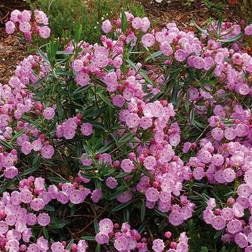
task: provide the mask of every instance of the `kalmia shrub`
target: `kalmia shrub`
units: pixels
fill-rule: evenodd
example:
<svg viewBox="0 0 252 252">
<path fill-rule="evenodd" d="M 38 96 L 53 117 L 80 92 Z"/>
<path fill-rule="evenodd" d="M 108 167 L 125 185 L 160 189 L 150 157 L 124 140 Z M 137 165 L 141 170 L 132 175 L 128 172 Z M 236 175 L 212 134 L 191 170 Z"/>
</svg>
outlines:
<svg viewBox="0 0 252 252">
<path fill-rule="evenodd" d="M 58 41 L 52 40 L 46 47 L 47 51 L 38 50 L 37 55 L 28 56 L 17 67 L 14 75 L 7 84 L 0 84 L 0 166 L 1 174 L 0 223 L 0 251 L 44 251 L 61 252 L 110 251 L 169 252 L 206 251 L 208 244 L 210 251 L 229 251 L 238 247 L 247 252 L 252 251 L 251 211 L 252 207 L 252 157 L 251 102 L 252 58 L 246 51 L 246 38 L 251 35 L 251 25 L 242 28 L 239 24 L 215 22 L 205 29 L 199 27 L 199 33 L 188 30 L 180 30 L 175 23 L 169 23 L 162 29 L 152 28 L 148 18 L 134 17 L 130 12 L 123 12 L 118 20 L 104 20 L 101 28 L 104 33 L 99 43 L 91 44 L 80 40 L 81 26 L 77 27 L 74 38 L 61 48 Z M 42 38 L 48 38 L 50 34 L 46 15 L 40 11 L 31 12 L 14 10 L 6 26 L 7 33 L 13 34 L 16 24 L 29 40 L 32 32 L 38 32 Z"/>
<path fill-rule="evenodd" d="M 6 33 L 10 34 L 14 33 L 16 29 L 22 33 L 23 33 L 25 37 L 28 41 L 32 41 L 32 35 L 34 34 L 38 34 L 40 38 L 46 39 L 50 37 L 50 29 L 48 26 L 48 18 L 46 14 L 43 11 L 39 10 L 35 10 L 33 14 L 30 10 L 23 10 L 22 12 L 18 10 L 14 10 L 11 14 L 10 20 L 5 24 L 6 32 Z"/>
</svg>

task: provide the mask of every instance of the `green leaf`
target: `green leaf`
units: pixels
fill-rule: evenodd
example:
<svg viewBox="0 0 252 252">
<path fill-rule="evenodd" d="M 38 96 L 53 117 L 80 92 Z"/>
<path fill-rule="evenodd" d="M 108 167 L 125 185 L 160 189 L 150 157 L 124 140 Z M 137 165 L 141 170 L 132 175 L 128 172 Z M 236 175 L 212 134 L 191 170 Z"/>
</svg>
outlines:
<svg viewBox="0 0 252 252">
<path fill-rule="evenodd" d="M 44 236 L 48 241 L 49 239 L 49 234 L 47 228 L 43 227 L 43 232 Z"/>
<path fill-rule="evenodd" d="M 97 95 L 109 106 L 113 108 L 114 108 L 114 107 L 110 100 L 105 96 L 101 93 L 98 92 Z"/>
<path fill-rule="evenodd" d="M 221 17 L 218 19 L 217 28 L 217 36 L 220 37 L 221 33 L 222 20 Z"/>
<path fill-rule="evenodd" d="M 74 38 L 75 42 L 79 43 L 78 42 L 82 39 L 81 38 L 83 32 L 83 28 L 81 23 L 79 23 L 75 25 L 76 29 L 75 28 Z"/>
<path fill-rule="evenodd" d="M 55 41 L 51 41 L 47 46 L 47 53 L 48 59 L 52 66 L 53 65 L 54 65 L 56 61 L 56 53 L 58 50 L 58 46 L 59 46 L 57 42 Z"/>
<path fill-rule="evenodd" d="M 201 248 L 200 252 L 208 252 L 208 248 L 206 247 L 201 247 Z"/>
<path fill-rule="evenodd" d="M 101 245 L 99 244 L 97 244 L 95 252 L 101 252 Z"/>
<path fill-rule="evenodd" d="M 37 171 L 40 166 L 40 156 L 38 155 L 36 155 L 32 162 L 32 167 L 28 169 L 27 169 L 20 175 L 22 176 L 26 176 L 36 171 Z"/>
<path fill-rule="evenodd" d="M 91 241 L 95 241 L 95 237 L 93 236 L 82 236 L 81 238 L 82 240 Z"/>
<path fill-rule="evenodd" d="M 115 207 L 110 211 L 112 212 L 116 212 L 121 210 L 125 208 L 131 204 L 133 202 L 131 201 L 128 202 L 123 204 L 120 204 Z"/>
<path fill-rule="evenodd" d="M 48 205 L 43 209 L 50 212 L 55 212 L 55 208 L 52 206 Z"/>
<path fill-rule="evenodd" d="M 146 208 L 146 206 L 144 205 L 146 205 L 144 200 L 142 200 L 141 209 L 141 221 L 143 222 L 145 218 Z"/>
<path fill-rule="evenodd" d="M 242 37 L 242 33 L 241 33 L 236 36 L 232 38 L 226 39 L 218 39 L 217 42 L 228 43 L 234 42 L 238 40 Z"/>
<path fill-rule="evenodd" d="M 1 140 L 0 138 L 0 145 L 1 145 L 9 149 L 13 149 L 14 148 L 13 145 L 4 140 Z"/>
<path fill-rule="evenodd" d="M 147 83 L 148 81 L 148 83 L 153 85 L 153 83 L 151 79 L 147 76 L 146 72 L 142 69 L 140 70 L 139 71 L 139 72 L 143 78 L 144 78 Z M 130 59 L 126 59 L 126 61 L 130 66 L 136 70 L 136 64 L 132 61 Z"/>
<path fill-rule="evenodd" d="M 97 219 L 94 219 L 94 228 L 96 233 L 100 232 L 99 231 L 99 225 Z"/>
<path fill-rule="evenodd" d="M 127 24 L 128 26 L 127 22 L 127 18 L 125 12 L 122 12 L 121 17 L 121 28 L 123 33 L 125 33 L 127 29 Z"/>
<path fill-rule="evenodd" d="M 160 51 L 156 52 L 155 52 L 148 56 L 145 60 L 147 62 L 152 59 L 154 62 L 154 60 L 164 54 Z"/>
<path fill-rule="evenodd" d="M 68 224 L 72 222 L 70 221 L 55 219 L 53 219 L 50 225 L 51 228 L 56 229 L 61 229 L 67 225 Z"/>
<path fill-rule="evenodd" d="M 66 248 L 66 249 L 70 250 L 72 246 L 72 245 L 74 242 L 73 238 L 68 244 Z"/>
</svg>

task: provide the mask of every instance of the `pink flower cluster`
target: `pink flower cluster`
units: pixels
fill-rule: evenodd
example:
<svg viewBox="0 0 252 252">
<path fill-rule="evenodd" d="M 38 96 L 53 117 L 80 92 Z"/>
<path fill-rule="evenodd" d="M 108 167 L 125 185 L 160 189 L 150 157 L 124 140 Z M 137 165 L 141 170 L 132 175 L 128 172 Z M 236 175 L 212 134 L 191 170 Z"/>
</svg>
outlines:
<svg viewBox="0 0 252 252">
<path fill-rule="evenodd" d="M 161 30 L 150 30 L 150 22 L 148 18 L 135 17 L 126 11 L 127 25 L 126 33 L 121 31 L 122 19 L 103 21 L 102 28 L 104 33 L 114 32 L 115 36 L 113 40 L 106 35 L 101 36 L 101 44 L 91 44 L 81 41 L 77 46 L 79 50 L 63 68 L 59 63 L 61 71 L 70 65 L 78 85 L 78 92 L 88 93 L 90 89 L 98 90 L 97 94 L 105 96 L 95 104 L 108 104 L 118 120 L 119 127 L 106 129 L 101 126 L 103 132 L 100 136 L 99 127 L 104 121 L 105 114 L 89 122 L 89 117 L 85 117 L 85 105 L 76 107 L 74 101 L 70 111 L 64 111 L 64 119 L 59 120 L 54 96 L 42 101 L 35 101 L 34 94 L 29 90 L 39 86 L 38 80 L 45 81 L 45 85 L 51 69 L 39 56 L 29 56 L 18 65 L 14 75 L 6 85 L 0 85 L 0 139 L 3 144 L 0 148 L 0 169 L 8 180 L 14 178 L 18 175 L 18 166 L 25 165 L 28 158 L 40 155 L 44 158 L 42 169 L 59 165 L 59 158 L 66 156 L 70 169 L 66 172 L 74 176 L 67 182 L 56 184 L 45 184 L 46 177 L 31 177 L 21 180 L 17 189 L 4 192 L 0 200 L 0 249 L 10 251 L 41 251 L 64 252 L 68 251 L 65 241 L 50 242 L 42 236 L 31 239 L 33 228 L 37 225 L 47 228 L 51 221 L 51 215 L 45 208 L 50 204 L 70 206 L 73 210 L 73 205 L 91 204 L 93 211 L 109 199 L 109 204 L 129 204 L 139 197 L 150 212 L 154 211 L 166 216 L 167 225 L 178 226 L 193 217 L 195 206 L 187 186 L 198 181 L 213 186 L 219 185 L 233 186 L 234 198 L 228 198 L 220 209 L 211 197 L 203 214 L 203 220 L 217 230 L 224 230 L 223 242 L 233 241 L 247 252 L 252 250 L 251 207 L 252 189 L 252 151 L 251 108 L 243 106 L 251 97 L 252 57 L 241 49 L 238 42 L 224 47 L 222 42 L 240 34 L 242 27 L 228 23 L 223 23 L 218 38 L 210 36 L 216 30 L 216 24 L 211 27 L 200 38 L 191 31 L 182 31 L 173 23 L 169 23 Z M 113 245 L 117 251 L 154 251 L 185 252 L 189 251 L 187 235 L 182 231 L 177 242 L 170 240 L 171 236 L 170 231 L 164 234 L 165 239 L 145 237 L 127 223 L 120 225 L 107 218 L 99 221 L 99 231 L 95 237 L 96 242 L 104 247 Z M 34 11 L 34 19 L 30 11 L 14 11 L 6 25 L 7 33 L 13 33 L 17 24 L 26 37 L 30 38 L 33 31 L 39 33 L 41 37 L 47 38 L 50 32 L 46 15 L 40 11 Z M 186 136 L 185 131 L 191 132 L 192 113 L 208 126 L 195 138 Z M 170 73 L 177 69 L 181 70 L 174 81 L 179 86 L 183 86 L 175 96 L 180 99 L 179 104 L 171 103 L 174 98 L 173 90 L 166 83 Z M 149 54 L 154 63 L 149 65 L 131 62 L 130 57 L 135 51 Z M 109 152 L 114 140 L 127 134 L 133 137 L 123 146 L 116 144 L 116 148 Z M 71 252 L 87 251 L 87 244 L 83 239 L 71 245 Z M 105 149 L 93 147 L 92 138 L 106 147 Z M 66 48 L 67 52 L 74 52 L 74 42 L 70 42 Z M 245 28 L 245 35 L 250 35 L 250 25 Z M 199 81 L 196 77 L 188 79 L 194 73 L 200 75 Z M 83 100 L 92 108 L 93 102 Z M 82 166 L 75 163 L 75 159 L 80 160 Z M 75 142 L 79 149 L 75 154 Z M 156 58 L 159 62 L 160 66 L 155 65 Z M 124 148 L 130 151 L 119 152 Z M 171 70 L 168 75 L 164 69 Z"/>
<path fill-rule="evenodd" d="M 77 132 L 78 126 L 80 126 L 80 130 L 83 136 L 88 136 L 92 135 L 93 131 L 93 127 L 91 123 L 85 123 L 81 124 L 81 115 L 77 115 L 77 116 L 68 119 L 63 122 L 63 123 L 58 125 L 56 129 L 56 134 L 57 138 L 64 138 L 68 140 L 73 139 L 75 136 Z"/>
<path fill-rule="evenodd" d="M 39 115 L 42 108 L 42 104 L 33 100 L 33 94 L 26 89 L 30 85 L 35 85 L 39 78 L 43 78 L 49 71 L 49 66 L 42 61 L 41 57 L 32 54 L 19 63 L 15 71 L 15 75 L 10 78 L 8 84 L 0 84 L 0 112 L 1 110 L 0 119 L 0 139 L 7 142 L 12 140 L 13 136 L 18 132 L 23 133 L 15 139 L 16 144 L 15 148 L 10 151 L 4 151 L 1 145 L 1 170 L 3 170 L 5 178 L 13 178 L 19 173 L 14 164 L 18 162 L 16 148 L 20 148 L 21 152 L 26 155 L 30 154 L 32 151 L 39 152 L 43 157 L 47 159 L 51 158 L 54 153 L 54 148 L 49 143 L 41 132 L 31 124 L 22 120 L 23 115 L 33 112 L 35 115 Z M 35 70 L 39 74 L 35 75 Z"/>
<path fill-rule="evenodd" d="M 250 186 L 247 184 L 241 184 L 238 188 L 238 193 L 239 197 L 237 199 L 229 198 L 227 201 L 227 206 L 221 209 L 217 207 L 215 200 L 214 198 L 209 199 L 207 208 L 203 211 L 203 218 L 205 222 L 211 225 L 214 229 L 219 230 L 225 230 L 225 234 L 222 235 L 222 240 L 225 242 L 229 242 L 234 241 L 239 247 L 243 249 L 247 252 L 251 251 L 252 247 L 252 241 L 251 239 L 252 235 L 252 231 L 250 226 L 251 220 L 250 217 L 248 225 L 242 218 L 244 215 L 244 210 L 251 207 L 250 205 L 249 196 L 251 192 Z"/>
<path fill-rule="evenodd" d="M 50 214 L 42 210 L 52 201 L 56 200 L 62 204 L 72 203 L 73 204 L 78 204 L 83 203 L 85 199 L 91 192 L 90 190 L 85 188 L 77 182 L 70 184 L 72 183 L 59 184 L 58 186 L 50 185 L 47 189 L 45 186 L 45 179 L 40 177 L 35 178 L 31 176 L 28 178 L 20 181 L 18 190 L 15 190 L 10 193 L 4 191 L 4 193 L 0 200 L 0 233 L 1 237 L 0 248 L 15 252 L 22 251 L 48 251 L 49 247 L 49 242 L 43 237 L 39 237 L 35 243 L 31 242 L 32 232 L 32 227 L 39 224 L 41 227 L 45 227 L 49 225 L 51 221 Z M 54 252 L 65 252 L 65 244 L 60 242 L 51 243 L 51 250 Z M 86 242 L 81 240 L 76 244 L 72 246 L 76 249 L 72 251 L 81 252 L 86 251 L 87 247 Z"/>
<path fill-rule="evenodd" d="M 50 37 L 50 29 L 48 26 L 48 18 L 44 12 L 40 10 L 35 10 L 33 14 L 30 10 L 23 10 L 22 12 L 18 10 L 15 10 L 11 12 L 10 20 L 5 24 L 6 33 L 11 34 L 13 34 L 17 28 L 21 33 L 23 33 L 25 37 L 28 41 L 32 41 L 32 35 L 34 34 L 38 34 L 41 38 L 46 39 Z"/>
<path fill-rule="evenodd" d="M 112 219 L 104 218 L 99 223 L 99 232 L 97 233 L 95 238 L 97 243 L 103 245 L 108 244 L 113 241 L 113 245 L 116 250 L 121 252 L 128 251 L 132 251 L 145 252 L 149 251 L 147 241 L 145 237 L 142 237 L 140 233 L 136 230 L 131 228 L 131 226 L 127 223 L 123 223 L 121 226 L 117 223 L 113 224 Z M 178 242 L 169 242 L 169 249 L 165 251 L 172 252 L 188 252 L 188 239 L 185 233 L 181 233 Z M 152 248 L 154 252 L 163 252 L 166 246 L 162 238 L 153 240 Z M 165 234 L 165 238 L 171 239 L 172 233 L 168 231 Z"/>
</svg>

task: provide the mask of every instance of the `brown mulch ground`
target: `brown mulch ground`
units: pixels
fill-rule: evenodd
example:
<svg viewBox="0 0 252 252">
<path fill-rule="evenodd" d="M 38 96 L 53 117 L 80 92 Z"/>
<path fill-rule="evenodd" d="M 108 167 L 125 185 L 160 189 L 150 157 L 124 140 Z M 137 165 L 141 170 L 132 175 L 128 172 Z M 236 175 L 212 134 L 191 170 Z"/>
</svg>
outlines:
<svg viewBox="0 0 252 252">
<path fill-rule="evenodd" d="M 0 83 L 7 83 L 10 77 L 12 76 L 17 64 L 28 54 L 25 46 L 21 42 L 15 35 L 9 36 L 5 33 L 4 28 L 4 24 L 8 19 L 11 11 L 15 9 L 19 9 L 20 10 L 24 9 L 28 6 L 24 1 L 20 0 L 0 0 Z"/>
<path fill-rule="evenodd" d="M 8 82 L 9 78 L 12 76 L 17 64 L 25 57 L 28 53 L 25 47 L 16 36 L 6 36 L 4 30 L 4 28 L 0 28 L 0 83 L 4 84 Z"/>
<path fill-rule="evenodd" d="M 147 16 L 151 19 L 157 24 L 161 26 L 169 22 L 174 21 L 178 24 L 179 27 L 187 27 L 193 19 L 198 25 L 204 23 L 207 19 L 211 17 L 217 19 L 217 15 L 214 11 L 210 11 L 201 1 L 196 1 L 190 5 L 185 5 L 185 0 L 164 0 L 160 5 L 153 0 L 138 0 L 144 6 L 145 10 Z M 223 19 L 225 19 L 233 22 L 238 21 L 239 23 L 240 19 L 237 15 L 237 6 L 225 5 L 223 13 Z"/>
</svg>

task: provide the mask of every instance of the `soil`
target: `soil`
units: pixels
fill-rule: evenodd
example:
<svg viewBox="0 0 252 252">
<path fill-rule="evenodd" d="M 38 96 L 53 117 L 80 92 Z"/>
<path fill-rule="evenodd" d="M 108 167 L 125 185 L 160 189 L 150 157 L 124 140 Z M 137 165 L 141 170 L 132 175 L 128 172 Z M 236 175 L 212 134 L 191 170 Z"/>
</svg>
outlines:
<svg viewBox="0 0 252 252">
<path fill-rule="evenodd" d="M 4 30 L 4 28 L 0 28 L 0 83 L 5 84 L 7 83 L 10 78 L 13 74 L 17 64 L 22 60 L 28 55 L 28 53 L 24 44 L 22 44 L 18 37 L 14 36 L 6 36 Z"/>
<path fill-rule="evenodd" d="M 27 4 L 21 0 L 1 0 L 0 3 L 0 83 L 4 84 L 8 82 L 9 78 L 12 76 L 17 64 L 28 54 L 26 49 L 24 45 L 15 35 L 9 36 L 5 33 L 4 28 L 4 23 L 7 21 L 12 10 L 17 9 L 21 10 L 27 8 Z"/>
<path fill-rule="evenodd" d="M 222 5 L 219 7 L 216 5 L 211 9 L 207 8 L 207 6 L 201 1 L 195 1 L 190 4 L 185 4 L 185 2 L 191 2 L 188 0 L 164 0 L 159 4 L 154 1 L 156 0 L 138 0 L 144 6 L 146 15 L 153 21 L 157 24 L 161 26 L 173 21 L 181 28 L 190 26 L 191 21 L 195 21 L 197 24 L 201 24 L 205 22 L 209 18 L 219 19 L 217 13 L 221 11 L 222 16 L 224 20 L 228 20 L 233 22 L 237 21 L 238 23 L 240 20 L 239 16 L 237 16 L 237 5 Z M 223 8 L 223 10 L 217 10 L 219 8 Z M 221 2 L 220 0 L 215 2 Z"/>
</svg>

